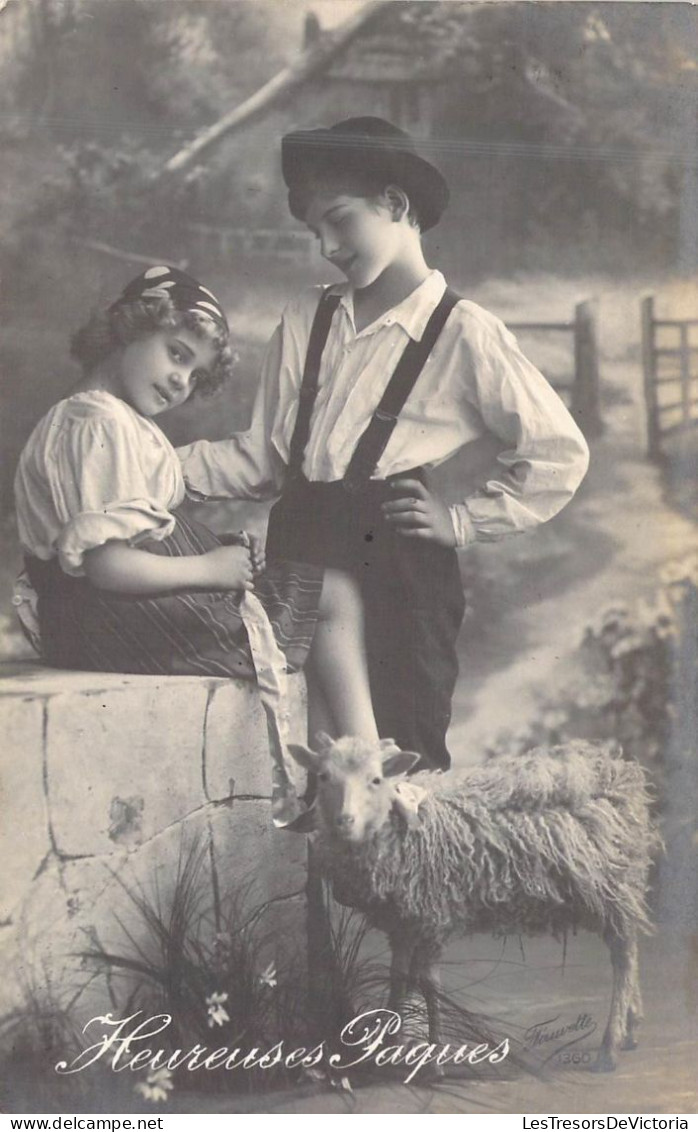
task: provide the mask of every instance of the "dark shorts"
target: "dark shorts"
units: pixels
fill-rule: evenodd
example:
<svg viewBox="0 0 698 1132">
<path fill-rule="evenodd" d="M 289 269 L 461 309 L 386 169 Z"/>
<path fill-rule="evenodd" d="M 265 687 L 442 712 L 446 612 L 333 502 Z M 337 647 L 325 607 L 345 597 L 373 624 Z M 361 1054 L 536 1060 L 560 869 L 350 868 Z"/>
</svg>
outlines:
<svg viewBox="0 0 698 1132">
<path fill-rule="evenodd" d="M 380 735 L 394 738 L 401 748 L 418 751 L 431 765 L 446 768 L 451 764 L 445 738 L 451 715 L 451 703 L 458 672 L 456 642 L 465 607 L 456 551 L 429 541 L 402 537 L 382 518 L 381 503 L 393 495 L 387 481 L 372 481 L 361 495 L 349 495 L 341 483 L 310 483 L 301 477 L 292 481 L 271 512 L 267 538 L 267 559 L 271 564 L 292 560 L 349 571 L 358 579 L 364 603 L 366 640 L 373 704 Z M 403 475 L 424 478 L 421 469 Z"/>
<path fill-rule="evenodd" d="M 153 596 L 128 595 L 97 589 L 86 579 L 67 576 L 55 560 L 46 563 L 29 557 L 26 564 L 29 577 L 39 595 L 39 615 L 43 657 L 50 665 L 83 670 L 172 675 L 208 675 L 254 679 L 255 671 L 239 609 L 240 593 L 228 591 L 173 591 Z M 255 592 L 264 606 L 290 670 L 299 670 L 306 660 L 316 627 L 323 575 L 322 566 L 286 561 L 271 568 L 255 583 Z M 219 545 L 221 540 L 203 525 L 177 515 L 175 530 L 165 540 L 142 543 L 140 550 L 173 557 L 203 554 Z"/>
</svg>

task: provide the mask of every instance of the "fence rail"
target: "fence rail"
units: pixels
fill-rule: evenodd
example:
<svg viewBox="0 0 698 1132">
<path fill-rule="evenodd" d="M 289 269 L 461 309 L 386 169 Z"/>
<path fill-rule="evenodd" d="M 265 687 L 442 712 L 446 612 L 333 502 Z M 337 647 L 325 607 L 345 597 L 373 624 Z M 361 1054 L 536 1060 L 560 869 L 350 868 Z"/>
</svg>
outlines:
<svg viewBox="0 0 698 1132">
<path fill-rule="evenodd" d="M 239 255 L 262 258 L 267 257 L 292 260 L 296 262 L 309 262 L 313 256 L 315 241 L 312 233 L 299 230 L 280 228 L 256 228 L 222 227 L 200 223 L 193 223 L 187 226 L 188 234 L 199 252 L 204 255 L 224 256 Z"/>
<path fill-rule="evenodd" d="M 691 342 L 691 328 L 698 328 L 698 319 L 656 318 L 655 313 L 655 296 L 649 295 L 642 300 L 641 311 L 644 390 L 647 416 L 647 434 L 648 454 L 652 459 L 662 456 L 662 440 L 669 435 L 698 425 L 698 366 L 695 361 L 698 356 L 698 343 Z M 663 332 L 669 332 L 678 341 L 671 345 L 661 344 L 659 339 Z M 675 363 L 670 371 L 666 372 L 666 363 Z"/>
<path fill-rule="evenodd" d="M 512 331 L 534 331 L 548 332 L 561 331 L 566 332 L 573 331 L 575 327 L 574 321 L 567 321 L 565 322 L 508 322 L 507 325 Z"/>
<path fill-rule="evenodd" d="M 574 361 L 574 373 L 571 381 L 562 385 L 558 382 L 555 387 L 568 392 L 570 410 L 586 436 L 592 437 L 601 433 L 599 353 L 593 304 L 591 300 L 585 300 L 576 305 L 573 319 L 559 322 L 507 322 L 509 329 L 516 332 L 567 333 L 573 335 Z"/>
</svg>

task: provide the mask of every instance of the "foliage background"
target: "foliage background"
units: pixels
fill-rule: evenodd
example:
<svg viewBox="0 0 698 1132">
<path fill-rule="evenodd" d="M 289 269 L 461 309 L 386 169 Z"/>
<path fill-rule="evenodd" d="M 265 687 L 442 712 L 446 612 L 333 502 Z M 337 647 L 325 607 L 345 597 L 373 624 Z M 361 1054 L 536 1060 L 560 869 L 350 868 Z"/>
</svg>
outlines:
<svg viewBox="0 0 698 1132">
<path fill-rule="evenodd" d="M 357 102 L 346 108 L 346 87 L 320 74 L 175 177 L 161 177 L 163 163 L 187 141 L 239 103 L 297 56 L 313 28 L 335 26 L 362 8 L 356 0 L 320 0 L 312 9 L 285 0 L 10 0 L 0 13 L 0 139 L 3 155 L 0 212 L 2 431 L 2 511 L 11 510 L 11 481 L 18 453 L 38 415 L 68 388 L 74 372 L 67 358 L 66 340 L 95 303 L 110 298 L 141 265 L 136 256 L 184 262 L 220 292 L 230 311 L 242 356 L 238 385 L 214 403 L 185 410 L 168 423 L 177 441 L 246 423 L 261 348 L 287 295 L 306 281 L 327 278 L 318 255 L 284 262 L 203 245 L 194 226 L 292 229 L 278 172 L 278 138 L 289 125 L 327 121 L 349 112 L 382 113 L 391 93 L 375 74 L 356 84 Z M 695 250 L 696 171 L 695 118 L 698 54 L 695 8 L 688 4 L 407 2 L 392 0 L 351 46 L 350 64 L 359 75 L 376 44 L 424 80 L 416 124 L 436 139 L 440 160 L 455 191 L 447 218 L 428 239 L 429 253 L 464 291 L 489 278 L 543 272 L 575 277 L 602 272 L 621 279 L 653 277 L 687 266 Z"/>
</svg>

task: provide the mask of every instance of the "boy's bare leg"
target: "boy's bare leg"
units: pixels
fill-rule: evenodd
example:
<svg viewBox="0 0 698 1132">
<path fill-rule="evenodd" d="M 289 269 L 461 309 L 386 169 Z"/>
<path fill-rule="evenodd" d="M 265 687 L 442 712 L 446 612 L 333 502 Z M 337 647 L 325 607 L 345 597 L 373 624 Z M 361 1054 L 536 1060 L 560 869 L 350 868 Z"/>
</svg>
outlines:
<svg viewBox="0 0 698 1132">
<path fill-rule="evenodd" d="M 364 640 L 363 609 L 358 586 L 349 575 L 327 568 L 324 577 L 317 628 L 307 665 L 309 708 L 309 736 L 311 743 L 317 730 L 328 730 L 333 736 L 352 735 L 378 742 L 378 733 L 372 705 Z"/>
<path fill-rule="evenodd" d="M 315 738 L 321 731 L 335 738 L 335 723 L 323 693 L 316 676 L 310 664 L 306 667 L 306 673 L 308 708 L 307 712 L 308 728 L 308 743 L 311 748 L 315 750 Z"/>
</svg>

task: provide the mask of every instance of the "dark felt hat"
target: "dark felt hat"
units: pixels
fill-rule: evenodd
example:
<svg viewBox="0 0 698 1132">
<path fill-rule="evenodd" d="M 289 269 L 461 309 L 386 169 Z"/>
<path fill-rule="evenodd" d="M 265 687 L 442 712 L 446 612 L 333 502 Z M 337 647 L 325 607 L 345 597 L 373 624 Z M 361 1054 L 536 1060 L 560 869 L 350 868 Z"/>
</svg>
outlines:
<svg viewBox="0 0 698 1132">
<path fill-rule="evenodd" d="M 313 176 L 325 172 L 352 172 L 379 176 L 402 187 L 419 214 L 421 230 L 427 230 L 438 222 L 449 200 L 449 190 L 443 175 L 423 154 L 409 134 L 383 119 L 375 117 L 358 117 L 348 119 L 330 127 L 291 132 L 282 138 L 282 174 L 290 192 L 290 209 L 294 212 L 294 194 L 312 182 Z"/>
</svg>

